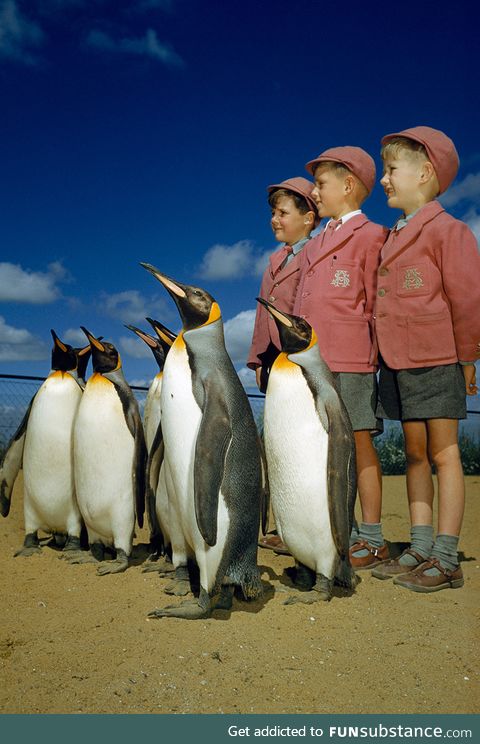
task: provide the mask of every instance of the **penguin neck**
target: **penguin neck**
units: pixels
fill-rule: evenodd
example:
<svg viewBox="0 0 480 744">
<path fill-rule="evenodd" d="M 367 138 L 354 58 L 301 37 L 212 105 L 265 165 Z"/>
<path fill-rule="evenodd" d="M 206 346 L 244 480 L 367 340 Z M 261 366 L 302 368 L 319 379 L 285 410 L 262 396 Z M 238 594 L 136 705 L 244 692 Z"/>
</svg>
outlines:
<svg viewBox="0 0 480 744">
<path fill-rule="evenodd" d="M 115 384 L 124 386 L 127 384 L 125 377 L 121 368 L 119 368 L 108 372 L 100 373 L 106 379 Z"/>
<path fill-rule="evenodd" d="M 72 377 L 74 381 L 78 384 L 81 389 L 83 390 L 85 386 L 85 382 L 80 380 L 76 370 L 58 370 L 52 369 L 47 377 L 51 378 L 55 378 L 64 380 L 66 375 Z"/>
<path fill-rule="evenodd" d="M 187 347 L 187 350 L 191 350 L 196 355 L 213 356 L 218 348 L 225 348 L 223 324 L 221 317 L 212 322 L 191 330 L 184 330 L 181 334 Z"/>
<path fill-rule="evenodd" d="M 334 385 L 334 379 L 331 370 L 323 359 L 317 344 L 314 345 L 307 349 L 302 351 L 296 352 L 286 355 L 291 362 L 299 366 L 306 371 L 310 373 L 317 373 L 324 380 L 330 384 Z"/>
</svg>

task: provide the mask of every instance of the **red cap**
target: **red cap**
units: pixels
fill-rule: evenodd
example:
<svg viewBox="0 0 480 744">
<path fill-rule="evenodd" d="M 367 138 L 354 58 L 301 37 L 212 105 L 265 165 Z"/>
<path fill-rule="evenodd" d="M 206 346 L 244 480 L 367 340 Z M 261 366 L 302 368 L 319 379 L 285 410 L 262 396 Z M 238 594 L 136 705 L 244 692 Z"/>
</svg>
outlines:
<svg viewBox="0 0 480 744">
<path fill-rule="evenodd" d="M 381 141 L 382 145 L 397 137 L 404 137 L 420 143 L 425 147 L 429 158 L 434 168 L 438 181 L 440 189 L 440 194 L 444 192 L 456 177 L 459 167 L 459 157 L 453 141 L 449 137 L 439 130 L 426 126 L 418 126 L 384 136 Z"/>
<path fill-rule="evenodd" d="M 312 197 L 312 192 L 315 186 L 316 185 L 304 177 L 295 177 L 286 180 L 278 184 L 268 186 L 267 190 L 269 194 L 278 189 L 284 189 L 295 193 L 303 197 L 306 201 L 310 210 L 314 212 L 315 218 L 315 225 L 317 225 L 320 221 L 316 204 Z"/>
<path fill-rule="evenodd" d="M 374 186 L 376 175 L 376 170 L 373 158 L 361 148 L 353 146 L 342 146 L 328 149 L 313 160 L 308 162 L 305 167 L 307 171 L 313 174 L 317 165 L 322 162 L 336 162 L 342 164 L 355 175 L 359 178 L 370 194 Z"/>
</svg>

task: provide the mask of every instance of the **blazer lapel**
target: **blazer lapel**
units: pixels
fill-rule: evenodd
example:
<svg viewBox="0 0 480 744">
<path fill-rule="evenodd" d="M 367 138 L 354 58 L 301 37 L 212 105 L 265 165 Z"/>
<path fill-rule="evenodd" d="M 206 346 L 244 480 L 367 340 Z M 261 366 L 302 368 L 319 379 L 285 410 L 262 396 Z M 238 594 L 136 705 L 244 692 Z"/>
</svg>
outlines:
<svg viewBox="0 0 480 744">
<path fill-rule="evenodd" d="M 393 229 L 390 233 L 382 250 L 382 256 L 381 265 L 385 266 L 389 264 L 416 242 L 425 225 L 444 211 L 443 207 L 435 200 L 426 205 L 419 213 L 408 222 L 406 226 L 397 231 Z"/>
<path fill-rule="evenodd" d="M 312 246 L 309 246 L 306 256 L 308 264 L 312 266 L 322 261 L 334 253 L 340 250 L 349 242 L 355 231 L 363 226 L 367 220 L 365 214 L 359 214 L 347 221 L 342 227 L 337 229 L 327 243 L 322 246 L 322 233 L 318 237 L 318 243 L 312 240 Z"/>
</svg>

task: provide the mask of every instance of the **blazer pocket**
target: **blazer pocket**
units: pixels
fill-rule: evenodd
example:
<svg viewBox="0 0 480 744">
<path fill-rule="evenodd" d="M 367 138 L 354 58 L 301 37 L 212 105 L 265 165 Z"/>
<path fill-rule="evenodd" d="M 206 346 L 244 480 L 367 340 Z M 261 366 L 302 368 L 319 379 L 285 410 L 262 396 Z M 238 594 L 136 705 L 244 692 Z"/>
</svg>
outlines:
<svg viewBox="0 0 480 744">
<path fill-rule="evenodd" d="M 356 294 L 360 285 L 360 275 L 361 269 L 360 265 L 356 262 L 345 260 L 337 260 L 335 256 L 329 259 L 329 268 L 326 275 L 327 283 L 325 290 L 327 296 L 332 297 L 350 297 Z"/>
<path fill-rule="evenodd" d="M 414 264 L 405 264 L 397 266 L 397 295 L 403 297 L 416 297 L 430 294 L 431 290 L 430 271 L 428 262 L 424 261 L 419 261 Z"/>
<path fill-rule="evenodd" d="M 328 346 L 332 362 L 339 363 L 369 363 L 372 345 L 369 322 L 362 318 L 353 318 L 351 319 L 332 319 L 329 328 L 329 342 Z"/>
<path fill-rule="evenodd" d="M 456 356 L 456 348 L 451 319 L 448 310 L 443 312 L 407 318 L 408 342 L 408 357 L 415 362 L 428 362 Z"/>
</svg>

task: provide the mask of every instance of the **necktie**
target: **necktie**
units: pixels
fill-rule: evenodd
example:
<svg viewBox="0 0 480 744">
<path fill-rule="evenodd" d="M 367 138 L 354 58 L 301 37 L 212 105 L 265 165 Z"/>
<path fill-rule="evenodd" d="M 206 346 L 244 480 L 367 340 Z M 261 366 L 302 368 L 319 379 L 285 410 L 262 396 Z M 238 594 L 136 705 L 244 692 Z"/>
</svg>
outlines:
<svg viewBox="0 0 480 744">
<path fill-rule="evenodd" d="M 322 245 L 328 241 L 333 235 L 335 231 L 338 226 L 342 225 L 342 220 L 332 220 L 328 224 L 325 229 L 322 236 Z"/>
<path fill-rule="evenodd" d="M 280 265 L 280 268 L 283 268 L 288 262 L 289 258 L 293 253 L 293 249 L 290 245 L 286 245 L 282 247 L 285 253 Z"/>
</svg>

